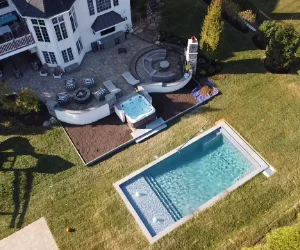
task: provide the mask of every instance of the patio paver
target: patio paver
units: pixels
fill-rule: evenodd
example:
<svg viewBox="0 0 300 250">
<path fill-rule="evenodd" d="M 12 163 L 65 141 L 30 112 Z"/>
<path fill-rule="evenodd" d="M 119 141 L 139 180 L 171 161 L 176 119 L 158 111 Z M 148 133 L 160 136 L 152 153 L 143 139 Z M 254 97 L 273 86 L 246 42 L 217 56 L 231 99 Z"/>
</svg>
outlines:
<svg viewBox="0 0 300 250">
<path fill-rule="evenodd" d="M 5 238 L 0 241 L 0 249 L 7 250 L 59 250 L 44 217 L 39 219 L 13 234 Z"/>
</svg>

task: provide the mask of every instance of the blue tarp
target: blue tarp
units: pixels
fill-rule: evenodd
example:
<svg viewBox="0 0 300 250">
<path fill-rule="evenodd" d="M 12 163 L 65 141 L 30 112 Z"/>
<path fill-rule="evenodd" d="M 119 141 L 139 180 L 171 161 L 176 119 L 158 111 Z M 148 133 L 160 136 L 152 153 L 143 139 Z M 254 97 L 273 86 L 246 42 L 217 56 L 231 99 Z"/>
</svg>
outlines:
<svg viewBox="0 0 300 250">
<path fill-rule="evenodd" d="M 200 91 L 200 89 L 204 86 L 199 86 L 195 88 L 192 92 L 192 94 L 197 102 L 197 103 L 201 103 L 203 104 L 207 102 L 212 99 L 212 98 L 220 93 L 213 82 L 209 80 L 207 80 L 204 84 L 204 85 L 208 85 L 212 87 L 213 89 L 213 94 L 211 95 L 203 95 Z"/>
<path fill-rule="evenodd" d="M 10 13 L 8 14 L 7 14 L 0 16 L 0 26 L 2 26 L 11 22 L 17 21 L 17 19 L 16 15 L 15 15 L 11 13 Z"/>
</svg>

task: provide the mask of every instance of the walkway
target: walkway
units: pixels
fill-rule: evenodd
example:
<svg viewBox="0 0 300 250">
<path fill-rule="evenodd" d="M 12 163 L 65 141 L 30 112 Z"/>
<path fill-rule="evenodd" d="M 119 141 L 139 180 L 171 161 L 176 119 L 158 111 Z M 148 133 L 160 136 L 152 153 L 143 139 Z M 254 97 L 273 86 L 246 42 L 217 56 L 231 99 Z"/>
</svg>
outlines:
<svg viewBox="0 0 300 250">
<path fill-rule="evenodd" d="M 42 217 L 36 221 L 20 230 L 4 239 L 0 241 L 0 249 L 7 250 L 58 250 L 58 248 L 44 217 Z"/>
</svg>

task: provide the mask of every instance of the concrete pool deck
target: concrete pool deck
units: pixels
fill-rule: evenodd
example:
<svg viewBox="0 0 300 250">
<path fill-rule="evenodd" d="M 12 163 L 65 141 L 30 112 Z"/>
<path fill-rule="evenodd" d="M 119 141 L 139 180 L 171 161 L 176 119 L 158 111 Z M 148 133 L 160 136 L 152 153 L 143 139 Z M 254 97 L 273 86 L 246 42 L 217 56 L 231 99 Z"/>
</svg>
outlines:
<svg viewBox="0 0 300 250">
<path fill-rule="evenodd" d="M 241 186 L 260 173 L 271 167 L 262 156 L 257 153 L 247 142 L 244 138 L 239 135 L 226 121 L 221 121 L 215 126 L 193 138 L 186 143 L 178 147 L 166 154 L 147 165 L 136 171 L 114 184 L 114 186 L 124 202 L 126 206 L 133 216 L 144 234 L 151 244 L 155 242 L 199 213 L 207 209 L 221 199 L 225 197 L 231 192 Z M 206 136 L 217 131 L 219 131 L 247 158 L 253 167 L 252 171 L 241 178 L 228 188 L 203 204 L 197 209 L 189 215 L 183 217 L 156 234 L 151 233 L 140 216 L 124 192 L 121 186 L 146 170 L 150 168 L 188 146 Z"/>
</svg>

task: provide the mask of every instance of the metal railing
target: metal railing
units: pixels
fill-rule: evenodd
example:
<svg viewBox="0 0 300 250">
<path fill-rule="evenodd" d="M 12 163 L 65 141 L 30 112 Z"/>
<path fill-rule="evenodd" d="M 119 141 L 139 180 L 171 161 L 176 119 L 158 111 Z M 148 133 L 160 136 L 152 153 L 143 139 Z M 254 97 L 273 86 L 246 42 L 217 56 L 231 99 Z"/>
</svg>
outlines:
<svg viewBox="0 0 300 250">
<path fill-rule="evenodd" d="M 30 34 L 25 34 L 25 35 L 11 40 L 7 42 L 0 44 L 0 56 L 18 49 L 34 44 L 35 42 L 32 36 L 32 34 L 28 33 Z"/>
</svg>

